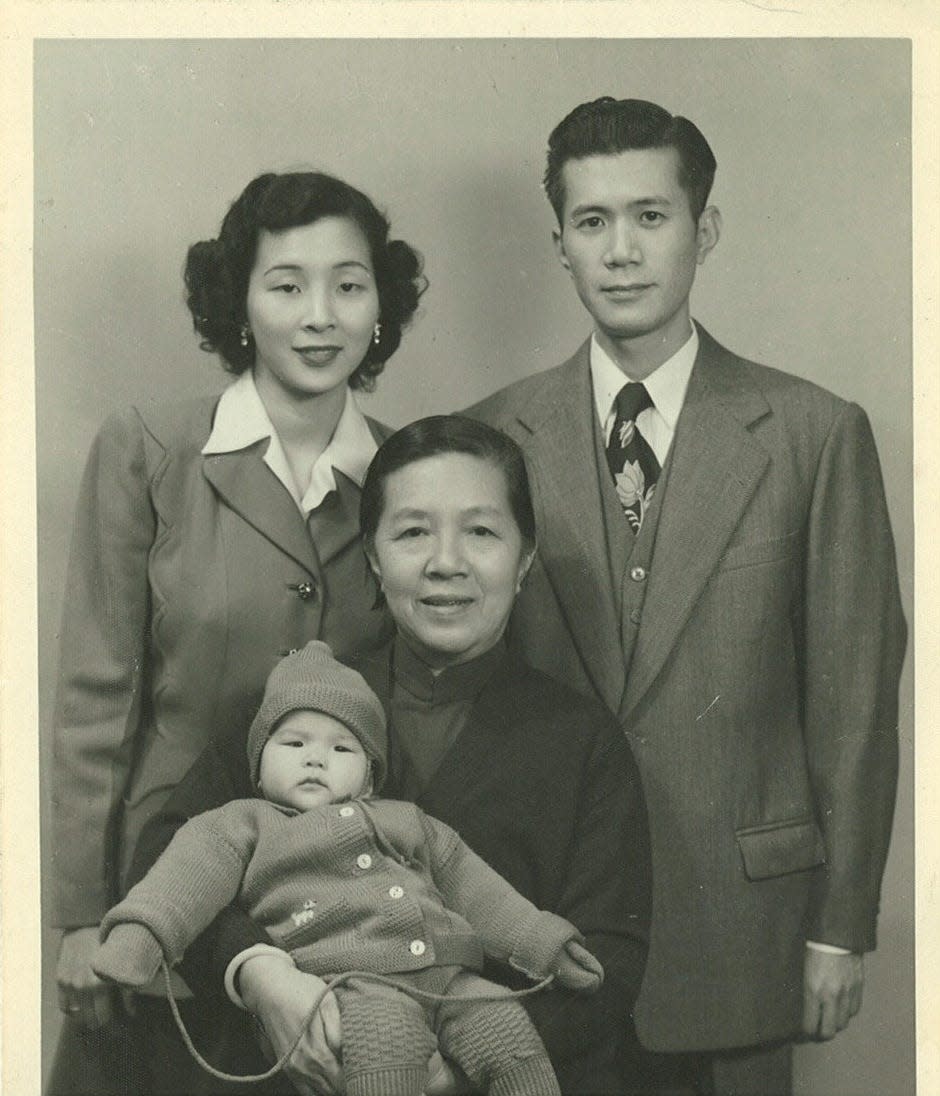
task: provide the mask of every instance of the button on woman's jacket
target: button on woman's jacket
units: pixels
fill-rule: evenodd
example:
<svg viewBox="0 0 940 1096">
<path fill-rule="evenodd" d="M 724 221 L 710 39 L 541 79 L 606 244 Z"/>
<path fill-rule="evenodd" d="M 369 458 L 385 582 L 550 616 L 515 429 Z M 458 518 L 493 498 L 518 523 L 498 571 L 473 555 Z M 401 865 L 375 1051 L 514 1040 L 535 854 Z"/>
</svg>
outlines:
<svg viewBox="0 0 940 1096">
<path fill-rule="evenodd" d="M 325 638 L 340 658 L 373 646 L 388 630 L 384 616 L 372 608 L 376 594 L 358 539 L 359 485 L 337 472 L 337 487 L 305 521 L 293 499 L 263 461 L 266 440 L 236 452 L 205 456 L 200 452 L 210 434 L 217 397 L 152 409 L 133 409 L 111 416 L 95 439 L 80 491 L 66 593 L 55 725 L 53 790 L 55 922 L 60 928 L 97 924 L 117 895 L 119 881 L 141 827 L 160 806 L 209 739 L 233 735 L 241 742 L 260 701 L 265 680 L 279 658 L 313 638 Z M 378 442 L 389 432 L 370 421 Z"/>
</svg>

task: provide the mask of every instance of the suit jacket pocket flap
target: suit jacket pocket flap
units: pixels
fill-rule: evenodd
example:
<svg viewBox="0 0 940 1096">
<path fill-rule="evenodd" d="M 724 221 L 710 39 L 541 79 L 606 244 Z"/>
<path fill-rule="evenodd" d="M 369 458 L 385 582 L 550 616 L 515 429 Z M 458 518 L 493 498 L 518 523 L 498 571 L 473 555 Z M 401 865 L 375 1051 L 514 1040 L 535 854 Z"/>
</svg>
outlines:
<svg viewBox="0 0 940 1096">
<path fill-rule="evenodd" d="M 736 831 L 736 837 L 743 860 L 746 875 L 751 880 L 759 880 L 810 869 L 825 863 L 825 848 L 822 835 L 815 821 L 810 818 L 745 828 Z"/>
<path fill-rule="evenodd" d="M 726 550 L 719 561 L 718 569 L 723 571 L 736 569 L 788 559 L 792 556 L 798 547 L 800 531 L 799 530 L 768 540 L 733 545 Z"/>
</svg>

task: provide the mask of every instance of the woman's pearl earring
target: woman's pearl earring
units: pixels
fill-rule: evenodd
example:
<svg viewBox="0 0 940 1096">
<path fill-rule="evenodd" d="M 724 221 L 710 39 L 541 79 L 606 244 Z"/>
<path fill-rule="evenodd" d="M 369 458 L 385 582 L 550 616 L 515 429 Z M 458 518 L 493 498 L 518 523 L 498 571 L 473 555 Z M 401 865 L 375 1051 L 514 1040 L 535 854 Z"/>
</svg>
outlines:
<svg viewBox="0 0 940 1096">
<path fill-rule="evenodd" d="M 373 339 L 372 340 L 375 345 L 379 344 L 381 336 L 381 324 L 377 321 L 374 327 Z"/>
<path fill-rule="evenodd" d="M 240 344 L 243 348 L 247 348 L 249 344 L 249 337 L 250 333 L 247 323 L 240 328 Z"/>
</svg>

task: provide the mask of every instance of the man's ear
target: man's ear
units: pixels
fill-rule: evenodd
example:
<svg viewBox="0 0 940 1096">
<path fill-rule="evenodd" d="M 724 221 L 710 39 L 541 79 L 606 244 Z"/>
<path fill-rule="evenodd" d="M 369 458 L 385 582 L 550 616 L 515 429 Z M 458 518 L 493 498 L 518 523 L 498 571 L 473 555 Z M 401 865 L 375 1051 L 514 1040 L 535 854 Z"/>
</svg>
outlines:
<svg viewBox="0 0 940 1096">
<path fill-rule="evenodd" d="M 703 264 L 707 256 L 719 241 L 722 225 L 722 219 L 719 209 L 715 206 L 707 206 L 699 217 L 696 236 L 696 260 L 699 265 Z"/>
<path fill-rule="evenodd" d="M 552 231 L 552 237 L 556 252 L 563 267 L 570 273 L 570 264 L 566 254 L 561 231 L 558 229 Z"/>
</svg>

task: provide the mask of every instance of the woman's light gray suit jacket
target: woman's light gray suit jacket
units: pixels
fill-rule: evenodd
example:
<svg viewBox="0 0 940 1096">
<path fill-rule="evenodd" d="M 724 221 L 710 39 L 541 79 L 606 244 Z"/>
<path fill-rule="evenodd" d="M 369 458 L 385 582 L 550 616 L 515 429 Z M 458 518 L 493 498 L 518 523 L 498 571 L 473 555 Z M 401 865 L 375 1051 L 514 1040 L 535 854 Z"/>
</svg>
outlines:
<svg viewBox="0 0 940 1096">
<path fill-rule="evenodd" d="M 263 461 L 266 440 L 237 452 L 203 457 L 201 451 L 211 431 L 217 396 L 169 406 L 131 409 L 109 418 L 92 447 L 80 492 L 66 592 L 55 722 L 53 799 L 55 923 L 62 928 L 96 924 L 114 901 L 138 833 L 211 738 L 233 734 L 243 741 L 269 673 L 282 655 L 316 637 L 327 640 L 341 659 L 371 648 L 388 635 L 386 618 L 372 608 L 376 594 L 358 538 L 359 486 L 337 472 L 337 488 L 306 523 L 292 498 Z M 389 431 L 370 421 L 379 442 Z"/>
</svg>

